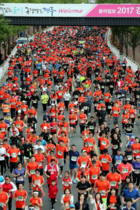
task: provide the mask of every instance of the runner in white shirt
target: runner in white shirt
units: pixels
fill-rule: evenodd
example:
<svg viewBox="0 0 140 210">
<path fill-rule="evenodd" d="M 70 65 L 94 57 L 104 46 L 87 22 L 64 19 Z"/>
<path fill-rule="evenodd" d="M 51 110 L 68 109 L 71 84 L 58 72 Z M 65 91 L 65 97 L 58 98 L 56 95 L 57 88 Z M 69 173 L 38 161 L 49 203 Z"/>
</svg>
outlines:
<svg viewBox="0 0 140 210">
<path fill-rule="evenodd" d="M 0 142 L 0 159 L 1 171 L 1 175 L 3 175 L 3 170 L 5 158 L 4 156 L 6 153 L 6 151 L 4 147 L 3 146 L 3 142 Z"/>
<path fill-rule="evenodd" d="M 37 154 L 38 147 L 39 148 L 43 149 L 42 150 L 43 155 L 45 152 L 44 146 L 42 145 L 41 144 L 41 140 L 39 140 L 41 139 L 37 140 L 37 145 L 35 145 L 33 150 L 35 155 L 36 154 Z"/>
</svg>

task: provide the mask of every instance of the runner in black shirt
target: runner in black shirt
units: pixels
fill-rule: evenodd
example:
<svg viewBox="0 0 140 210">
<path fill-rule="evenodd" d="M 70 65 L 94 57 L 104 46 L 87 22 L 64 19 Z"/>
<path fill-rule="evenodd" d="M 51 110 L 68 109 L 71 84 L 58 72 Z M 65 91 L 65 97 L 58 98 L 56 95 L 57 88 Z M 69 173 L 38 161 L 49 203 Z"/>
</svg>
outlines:
<svg viewBox="0 0 140 210">
<path fill-rule="evenodd" d="M 131 119 L 128 119 L 128 123 L 126 123 L 124 128 L 126 133 L 127 139 L 127 143 L 130 139 L 131 141 L 131 138 L 133 134 L 131 133 L 133 133 L 134 125 L 132 123 Z"/>
<path fill-rule="evenodd" d="M 108 102 L 106 102 L 106 110 L 108 117 L 108 123 L 110 126 L 111 113 L 112 108 L 114 104 L 113 103 L 110 97 Z"/>
<path fill-rule="evenodd" d="M 94 123 L 94 118 L 95 117 L 91 116 L 90 121 L 86 124 L 89 126 L 89 130 L 93 133 L 94 136 L 94 132 L 96 135 L 97 130 L 97 126 L 95 121 Z"/>
<path fill-rule="evenodd" d="M 38 94 L 37 96 L 37 91 L 35 91 L 31 97 L 32 105 L 36 110 L 36 112 L 38 108 L 38 104 L 39 100 L 40 100 Z"/>
</svg>

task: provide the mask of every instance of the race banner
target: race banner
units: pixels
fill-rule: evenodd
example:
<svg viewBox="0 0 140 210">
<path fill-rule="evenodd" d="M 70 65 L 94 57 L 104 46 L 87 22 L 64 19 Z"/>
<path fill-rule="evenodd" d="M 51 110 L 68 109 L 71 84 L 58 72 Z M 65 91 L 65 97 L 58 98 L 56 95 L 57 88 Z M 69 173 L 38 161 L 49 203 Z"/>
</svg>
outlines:
<svg viewBox="0 0 140 210">
<path fill-rule="evenodd" d="M 1 5 L 0 6 L 0 14 L 2 14 L 6 17 L 117 17 L 127 17 L 125 18 L 132 17 L 140 17 L 140 4 L 34 4 L 10 3 L 6 3 Z"/>
</svg>

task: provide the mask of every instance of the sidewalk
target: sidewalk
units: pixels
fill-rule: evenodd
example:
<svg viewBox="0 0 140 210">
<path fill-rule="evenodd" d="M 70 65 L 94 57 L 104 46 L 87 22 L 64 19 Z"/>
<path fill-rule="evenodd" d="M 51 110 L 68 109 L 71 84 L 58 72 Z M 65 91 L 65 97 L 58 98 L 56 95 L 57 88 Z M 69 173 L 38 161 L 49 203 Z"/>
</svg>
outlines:
<svg viewBox="0 0 140 210">
<path fill-rule="evenodd" d="M 140 63 L 140 51 L 139 46 L 138 46 L 135 51 L 135 60 L 139 65 Z M 133 52 L 131 47 L 129 45 L 128 50 L 128 57 L 132 58 L 133 60 Z M 125 48 L 124 46 L 123 51 L 124 55 L 126 53 Z"/>
</svg>

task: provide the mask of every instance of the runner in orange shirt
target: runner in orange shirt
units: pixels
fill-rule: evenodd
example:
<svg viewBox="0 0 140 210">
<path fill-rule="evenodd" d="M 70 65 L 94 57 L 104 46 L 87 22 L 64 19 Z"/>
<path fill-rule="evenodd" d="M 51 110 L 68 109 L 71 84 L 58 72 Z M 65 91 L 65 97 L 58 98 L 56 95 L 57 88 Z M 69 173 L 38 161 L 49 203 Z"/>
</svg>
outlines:
<svg viewBox="0 0 140 210">
<path fill-rule="evenodd" d="M 43 149 L 39 148 L 38 147 L 37 152 L 34 156 L 35 158 L 35 162 L 37 162 L 39 167 L 40 173 L 40 175 L 44 176 L 43 175 L 43 163 L 45 162 L 45 158 L 43 154 L 42 155 L 42 150 Z"/>
<path fill-rule="evenodd" d="M 7 133 L 7 125 L 4 120 L 4 118 L 2 118 L 0 123 L 0 127 L 1 133 L 2 134 L 5 136 Z"/>
<path fill-rule="evenodd" d="M 56 157 L 54 157 L 54 151 L 50 151 L 50 152 L 51 153 L 46 156 L 47 160 L 47 166 L 51 161 L 51 159 L 54 159 L 56 164 L 58 165 L 58 162 Z"/>
<path fill-rule="evenodd" d="M 11 148 L 9 148 L 8 153 L 10 157 L 10 170 L 11 174 L 13 170 L 14 169 L 17 167 L 18 157 L 19 153 L 20 155 L 20 151 L 17 147 L 16 149 L 16 144 L 14 142 L 11 144 Z"/>
<path fill-rule="evenodd" d="M 44 183 L 44 179 L 42 175 L 40 175 L 40 171 L 41 170 L 37 169 L 36 168 L 35 173 L 32 178 L 32 187 L 33 185 L 32 190 L 32 195 L 33 193 L 33 192 L 37 191 L 39 193 L 38 195 L 41 199 L 42 193 L 42 186 L 43 186 L 45 182 Z"/>
<path fill-rule="evenodd" d="M 88 171 L 89 175 L 88 174 L 89 178 L 89 181 L 93 189 L 95 183 L 98 179 L 100 174 L 100 168 L 96 166 L 96 162 L 94 159 L 92 162 L 92 166 L 90 167 Z M 92 190 L 90 192 L 92 195 Z"/>
<path fill-rule="evenodd" d="M 111 188 L 115 188 L 117 191 L 118 193 L 118 185 L 122 184 L 121 183 L 121 178 L 120 174 L 116 172 L 116 167 L 113 166 L 111 169 L 112 172 L 108 173 L 106 177 L 110 183 Z"/>
<path fill-rule="evenodd" d="M 14 195 L 14 199 L 16 202 L 16 208 L 19 209 L 24 209 L 26 205 L 26 200 L 28 195 L 27 194 L 27 190 L 26 192 L 23 188 L 23 184 L 21 182 L 18 186 L 19 189 L 15 191 Z"/>
<path fill-rule="evenodd" d="M 106 180 L 106 177 L 104 173 L 101 173 L 100 175 L 100 179 L 95 182 L 94 190 L 95 192 L 99 192 L 100 193 L 103 200 L 106 206 L 107 206 L 107 195 L 110 190 L 110 185 L 108 180 Z"/>
<path fill-rule="evenodd" d="M 99 160 L 101 161 L 102 167 L 102 172 L 105 172 L 103 173 L 107 175 L 109 172 L 109 163 L 113 162 L 112 161 L 111 157 L 108 153 L 108 150 L 106 149 L 104 149 L 103 152 L 104 153 L 99 156 Z"/>
<path fill-rule="evenodd" d="M 120 112 L 120 108 L 116 105 L 118 104 L 116 102 L 112 108 L 111 113 L 113 116 L 113 121 L 114 125 L 118 124 L 118 120 Z"/>
<path fill-rule="evenodd" d="M 86 114 L 84 114 L 84 110 L 82 109 L 79 115 L 79 119 L 80 131 L 82 137 L 82 132 L 84 131 L 85 127 L 85 125 L 87 118 Z"/>
<path fill-rule="evenodd" d="M 20 121 L 20 116 L 18 116 L 16 122 L 15 120 L 15 125 L 18 130 L 19 130 L 20 136 L 24 135 L 23 134 L 23 129 L 25 126 L 24 122 L 21 120 Z"/>
<path fill-rule="evenodd" d="M 3 188 L 1 184 L 0 185 L 0 203 L 2 203 L 3 207 L 2 209 L 5 210 L 7 209 L 7 204 L 9 200 L 8 194 L 7 193 L 3 191 Z"/>
<path fill-rule="evenodd" d="M 61 100 L 63 99 L 58 100 L 61 101 L 57 104 L 58 112 L 59 114 L 61 110 L 62 112 L 63 110 L 63 114 L 65 110 L 65 105 L 63 101 Z"/>
<path fill-rule="evenodd" d="M 35 171 L 38 167 L 39 169 L 39 166 L 37 162 L 35 162 L 35 158 L 33 155 L 30 159 L 30 161 L 27 165 L 27 170 L 28 176 L 29 186 L 30 194 L 32 192 L 31 188 L 32 184 L 31 185 L 32 182 L 32 178 L 35 173 Z"/>
<path fill-rule="evenodd" d="M 87 157 L 87 153 L 84 149 L 82 152 L 82 156 L 79 156 L 77 160 L 77 164 L 79 168 L 80 171 L 80 167 L 83 165 L 84 165 L 86 169 L 86 171 L 89 166 L 90 160 L 88 156 Z"/>
<path fill-rule="evenodd" d="M 91 132 L 89 132 L 89 137 L 85 138 L 84 142 L 83 143 L 86 141 L 87 142 L 89 146 L 92 151 L 94 150 L 95 140 L 93 137 L 93 133 Z"/>
<path fill-rule="evenodd" d="M 8 114 L 6 113 L 10 113 L 10 110 L 11 106 L 9 102 L 8 103 L 8 99 L 7 97 L 4 101 L 4 104 L 3 102 L 1 107 L 3 110 L 3 115 Z"/>
<path fill-rule="evenodd" d="M 41 210 L 42 206 L 43 208 L 43 203 L 41 197 L 40 199 L 39 194 L 36 190 L 34 193 L 33 191 L 33 197 L 31 197 L 29 201 L 29 205 L 32 205 L 36 208 L 34 209 Z"/>
<path fill-rule="evenodd" d="M 66 147 L 64 145 L 62 140 L 60 140 L 58 145 L 57 143 L 56 146 L 56 157 L 58 161 L 58 166 L 60 167 L 60 171 L 59 175 L 60 179 L 62 176 L 64 161 L 64 152 L 66 154 L 67 158 L 68 158 L 67 154 L 68 156 L 68 151 Z"/>
<path fill-rule="evenodd" d="M 21 109 L 24 113 L 24 122 L 26 126 L 27 124 L 27 117 L 28 109 L 28 105 L 25 104 L 27 103 L 23 100 L 22 102 Z"/>
<path fill-rule="evenodd" d="M 70 126 L 70 137 L 74 137 L 74 134 L 76 126 L 76 121 L 78 120 L 78 116 L 75 114 L 74 113 L 74 109 L 71 110 L 72 114 L 69 115 L 68 119 L 68 123 Z"/>
</svg>

